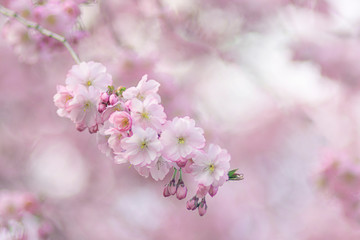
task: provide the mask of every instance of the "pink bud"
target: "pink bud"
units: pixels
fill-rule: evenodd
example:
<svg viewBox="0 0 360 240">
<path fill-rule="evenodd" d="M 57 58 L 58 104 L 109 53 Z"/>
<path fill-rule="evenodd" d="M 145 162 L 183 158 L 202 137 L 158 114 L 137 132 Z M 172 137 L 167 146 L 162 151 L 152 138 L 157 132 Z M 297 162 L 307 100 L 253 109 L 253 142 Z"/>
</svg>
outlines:
<svg viewBox="0 0 360 240">
<path fill-rule="evenodd" d="M 205 199 L 206 198 L 203 198 L 199 205 L 198 209 L 199 213 L 200 216 L 206 215 L 205 214 L 207 210 L 207 205 Z"/>
<path fill-rule="evenodd" d="M 98 108 L 98 112 L 101 113 L 106 109 L 106 105 L 103 103 L 99 103 Z"/>
<path fill-rule="evenodd" d="M 167 184 L 164 188 L 163 193 L 163 195 L 164 197 L 168 197 L 172 194 L 170 194 L 168 189 L 168 185 Z"/>
<path fill-rule="evenodd" d="M 186 197 L 187 193 L 187 189 L 183 181 L 181 180 L 180 179 L 177 185 L 176 196 L 179 200 L 185 199 L 184 198 Z"/>
<path fill-rule="evenodd" d="M 91 127 L 89 127 L 89 133 L 92 134 L 97 132 L 98 130 L 98 124 L 95 125 Z"/>
<path fill-rule="evenodd" d="M 216 195 L 218 191 L 218 187 L 213 187 L 215 186 L 211 185 L 209 190 L 209 194 L 212 198 L 213 197 Z"/>
<path fill-rule="evenodd" d="M 185 167 L 186 163 L 187 163 L 187 159 L 185 159 L 181 158 L 180 160 L 175 163 L 181 168 Z"/>
<path fill-rule="evenodd" d="M 103 92 L 100 97 L 102 102 L 105 103 L 107 103 L 109 100 L 109 95 L 105 92 Z"/>
<path fill-rule="evenodd" d="M 174 195 L 175 194 L 177 189 L 175 184 L 175 180 L 173 178 L 168 185 L 168 190 L 171 195 Z"/>
<path fill-rule="evenodd" d="M 187 201 L 186 206 L 188 210 L 195 210 L 197 207 L 198 203 L 198 199 L 195 195 L 193 198 Z"/>
<path fill-rule="evenodd" d="M 86 129 L 86 125 L 82 122 L 78 122 L 80 123 L 76 123 L 76 129 L 81 132 L 82 131 Z"/>
<path fill-rule="evenodd" d="M 118 101 L 118 96 L 117 98 L 116 94 L 111 94 L 109 98 L 109 101 L 110 105 L 115 105 Z"/>
</svg>

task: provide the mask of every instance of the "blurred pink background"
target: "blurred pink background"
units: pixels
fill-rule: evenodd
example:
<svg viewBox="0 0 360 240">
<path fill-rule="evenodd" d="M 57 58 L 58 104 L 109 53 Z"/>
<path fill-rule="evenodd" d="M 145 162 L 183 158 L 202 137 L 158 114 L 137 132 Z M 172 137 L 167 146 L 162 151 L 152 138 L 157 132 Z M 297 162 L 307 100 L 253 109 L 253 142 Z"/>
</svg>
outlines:
<svg viewBox="0 0 360 240">
<path fill-rule="evenodd" d="M 95 135 L 77 131 L 69 120 L 57 116 L 53 100 L 57 84 L 63 84 L 68 71 L 74 63 L 68 52 L 59 50 L 39 57 L 38 61 L 30 64 L 20 60 L 4 37 L 0 37 L 0 185 L 2 190 L 31 192 L 39 197 L 45 209 L 43 213 L 56 228 L 53 239 L 119 239 L 256 240 L 268 239 L 287 240 L 360 239 L 360 212 L 356 204 L 349 207 L 331 188 L 321 183 L 324 154 L 327 150 L 343 152 L 351 159 L 349 169 L 357 168 L 359 159 L 360 115 L 360 69 L 358 65 L 360 58 L 360 2 L 349 0 L 195 0 L 105 0 L 81 6 L 81 25 L 87 33 L 75 47 L 82 60 L 102 62 L 113 76 L 116 85 L 134 86 L 144 73 L 161 83 L 160 92 L 168 118 L 191 115 L 204 130 L 207 141 L 216 143 L 227 149 L 232 156 L 231 168 L 237 168 L 246 177 L 242 182 L 227 182 L 215 197 L 207 199 L 209 209 L 204 217 L 186 210 L 185 203 L 196 191 L 196 186 L 189 186 L 188 198 L 180 201 L 175 198 L 163 198 L 162 191 L 170 176 L 161 183 L 139 176 L 134 169 L 115 164 L 98 150 Z M 1 27 L 7 18 L 0 16 Z"/>
</svg>

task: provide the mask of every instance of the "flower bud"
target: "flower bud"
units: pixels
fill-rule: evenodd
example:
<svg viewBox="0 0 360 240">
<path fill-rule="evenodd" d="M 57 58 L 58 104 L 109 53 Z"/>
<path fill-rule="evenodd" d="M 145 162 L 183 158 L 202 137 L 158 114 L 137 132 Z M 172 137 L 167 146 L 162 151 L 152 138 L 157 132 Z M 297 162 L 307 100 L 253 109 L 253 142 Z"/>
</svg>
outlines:
<svg viewBox="0 0 360 240">
<path fill-rule="evenodd" d="M 86 125 L 82 122 L 78 122 L 80 123 L 76 123 L 76 129 L 81 132 L 82 130 L 83 132 L 86 128 Z"/>
<path fill-rule="evenodd" d="M 175 183 L 175 179 L 172 179 L 168 185 L 168 190 L 171 195 L 174 195 L 176 193 L 177 189 Z"/>
<path fill-rule="evenodd" d="M 198 211 L 200 216 L 206 215 L 205 214 L 207 210 L 207 205 L 205 199 L 206 198 L 203 198 L 198 207 Z"/>
<path fill-rule="evenodd" d="M 180 200 L 184 199 L 186 197 L 187 193 L 187 189 L 183 181 L 181 180 L 179 180 L 177 184 L 176 197 Z"/>
<path fill-rule="evenodd" d="M 109 100 L 109 95 L 105 92 L 103 92 L 100 97 L 102 102 L 105 103 L 107 103 Z"/>
<path fill-rule="evenodd" d="M 172 194 L 170 194 L 168 189 L 168 185 L 165 185 L 163 192 L 163 196 L 166 197 L 168 197 Z"/>
<path fill-rule="evenodd" d="M 98 108 L 98 112 L 101 113 L 106 109 L 106 105 L 103 103 L 99 103 Z"/>
<path fill-rule="evenodd" d="M 93 125 L 95 126 L 89 127 L 89 133 L 92 134 L 97 132 L 98 130 L 98 124 Z"/>
<path fill-rule="evenodd" d="M 118 96 L 117 98 L 116 94 L 111 94 L 109 98 L 109 101 L 110 105 L 115 105 L 118 101 Z"/>
<path fill-rule="evenodd" d="M 215 186 L 211 185 L 209 190 L 209 194 L 212 198 L 213 197 L 216 195 L 218 191 L 218 187 L 213 187 Z"/>
<path fill-rule="evenodd" d="M 187 201 L 186 206 L 188 210 L 195 210 L 198 206 L 198 199 L 195 195 L 193 198 Z"/>
<path fill-rule="evenodd" d="M 181 168 L 185 167 L 186 163 L 187 163 L 187 159 L 185 159 L 181 158 L 180 160 L 175 163 Z"/>
</svg>

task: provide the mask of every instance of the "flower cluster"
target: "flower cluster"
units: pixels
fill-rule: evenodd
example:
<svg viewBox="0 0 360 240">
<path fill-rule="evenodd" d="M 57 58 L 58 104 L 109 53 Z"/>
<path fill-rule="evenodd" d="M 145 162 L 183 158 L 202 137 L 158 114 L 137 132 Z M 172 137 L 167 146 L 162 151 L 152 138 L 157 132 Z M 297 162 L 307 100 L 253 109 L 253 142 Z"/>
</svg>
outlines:
<svg viewBox="0 0 360 240">
<path fill-rule="evenodd" d="M 31 193 L 1 191 L 0 194 L 0 239 L 48 239 L 51 234 L 53 230 L 51 224 L 43 219 L 41 212 L 40 202 Z"/>
<path fill-rule="evenodd" d="M 344 210 L 345 214 L 348 218 L 360 223 L 360 188 L 359 190 L 360 182 L 360 164 L 354 160 L 344 152 L 340 151 L 327 151 L 323 157 L 323 166 L 321 170 L 321 185 L 338 198 Z"/>
<path fill-rule="evenodd" d="M 13 0 L 11 1 L 5 2 L 5 6 L 14 11 L 21 17 L 38 24 L 47 29 L 63 36 L 71 43 L 75 43 L 86 34 L 77 28 L 78 17 L 80 16 L 79 4 L 85 1 L 76 0 L 50 0 L 42 1 L 20 0 Z M 4 27 L 2 32 L 4 37 L 13 47 L 15 52 L 23 62 L 33 63 L 37 61 L 40 54 L 44 55 L 52 51 L 63 47 L 62 43 L 54 39 L 44 35 L 38 32 L 34 29 L 30 30 L 17 21 L 13 19 L 7 22 Z"/>
<path fill-rule="evenodd" d="M 115 89 L 112 85 L 112 77 L 107 73 L 105 68 L 102 64 L 93 62 L 83 62 L 78 65 L 73 66 L 66 77 L 66 86 L 58 86 L 57 93 L 54 97 L 55 104 L 58 108 L 58 116 L 69 118 L 76 124 L 76 128 L 80 131 L 87 129 L 91 133 L 97 133 L 99 147 L 102 152 L 112 157 L 118 164 L 125 163 L 132 165 L 140 175 L 146 177 L 150 176 L 156 181 L 163 180 L 170 170 L 175 169 L 171 181 L 165 186 L 164 196 L 176 195 L 179 200 L 187 196 L 187 189 L 182 178 L 183 172 L 190 174 L 199 186 L 198 192 L 194 198 L 188 202 L 187 208 L 191 210 L 198 208 L 201 216 L 205 214 L 207 206 L 205 200 L 206 194 L 215 195 L 219 187 L 229 180 L 230 156 L 227 151 L 214 144 L 205 147 L 204 131 L 196 125 L 195 121 L 188 117 L 176 117 L 172 120 L 168 120 L 161 102 L 161 98 L 158 93 L 160 85 L 157 81 L 148 79 L 146 75 L 142 77 L 137 86 L 126 89 L 122 87 Z M 176 179 L 178 171 L 180 175 L 176 184 Z"/>
</svg>

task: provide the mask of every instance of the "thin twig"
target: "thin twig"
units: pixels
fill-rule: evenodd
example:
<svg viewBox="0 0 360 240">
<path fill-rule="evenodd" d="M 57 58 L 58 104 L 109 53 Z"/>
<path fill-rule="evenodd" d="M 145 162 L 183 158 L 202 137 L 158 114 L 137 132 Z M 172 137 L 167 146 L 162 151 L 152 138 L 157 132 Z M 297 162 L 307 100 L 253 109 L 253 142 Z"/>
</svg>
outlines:
<svg viewBox="0 0 360 240">
<path fill-rule="evenodd" d="M 78 56 L 65 37 L 64 37 L 45 28 L 41 26 L 37 23 L 30 21 L 20 16 L 15 12 L 11 10 L 6 8 L 0 4 L 0 13 L 10 18 L 11 18 L 15 19 L 28 28 L 33 29 L 46 36 L 54 39 L 62 43 L 67 49 L 77 64 L 80 64 L 80 60 Z"/>
</svg>

